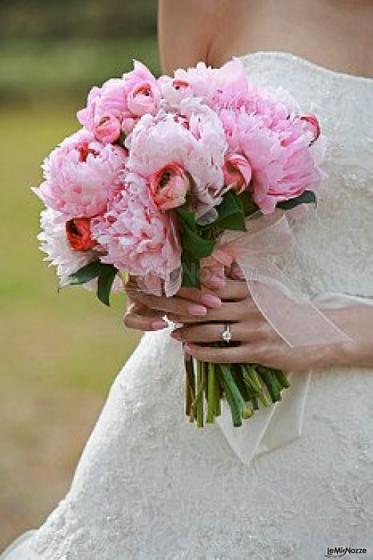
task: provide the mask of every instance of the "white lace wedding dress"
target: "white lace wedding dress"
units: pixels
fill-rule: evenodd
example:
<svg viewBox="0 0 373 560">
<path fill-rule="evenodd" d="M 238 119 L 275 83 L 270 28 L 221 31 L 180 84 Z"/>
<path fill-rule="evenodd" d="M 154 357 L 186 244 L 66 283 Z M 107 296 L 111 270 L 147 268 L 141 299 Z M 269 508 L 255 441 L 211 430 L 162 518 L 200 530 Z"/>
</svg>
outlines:
<svg viewBox="0 0 373 560">
<path fill-rule="evenodd" d="M 250 465 L 243 464 L 230 448 L 217 423 L 201 431 L 188 423 L 184 415 L 184 380 L 180 345 L 164 331 L 145 334 L 138 347 L 113 384 L 105 406 L 80 460 L 70 491 L 40 529 L 27 533 L 8 549 L 1 560 L 219 560 L 321 559 L 332 546 L 370 547 L 371 552 L 355 558 L 373 558 L 373 370 L 345 368 L 313 371 L 304 413 L 302 435 L 286 445 L 255 457 Z M 373 79 L 352 76 L 326 69 L 293 55 L 275 52 L 260 52 L 241 57 L 252 80 L 264 85 L 283 86 L 295 96 L 305 110 L 319 115 L 323 129 L 329 140 L 326 165 L 328 186 L 320 193 L 317 214 L 309 216 L 296 232 L 297 247 L 280 259 L 281 267 L 312 297 L 329 291 L 373 297 Z"/>
</svg>

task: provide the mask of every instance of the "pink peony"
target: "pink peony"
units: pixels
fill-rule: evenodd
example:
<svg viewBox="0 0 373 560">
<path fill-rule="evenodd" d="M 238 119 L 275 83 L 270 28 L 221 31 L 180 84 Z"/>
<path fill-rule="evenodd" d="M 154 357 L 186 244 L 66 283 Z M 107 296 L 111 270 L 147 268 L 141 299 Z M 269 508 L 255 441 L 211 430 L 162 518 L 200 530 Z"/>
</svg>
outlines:
<svg viewBox="0 0 373 560">
<path fill-rule="evenodd" d="M 109 122 L 112 134 L 108 137 L 108 141 L 112 142 L 118 139 L 120 134 L 123 118 L 127 115 L 126 90 L 124 81 L 119 78 L 112 78 L 105 82 L 101 88 L 94 87 L 88 95 L 86 107 L 77 113 L 77 117 L 80 123 L 88 130 L 94 134 L 97 138 L 102 140 L 101 130 L 102 128 L 102 123 Z M 117 136 L 113 135 L 114 130 L 117 132 Z"/>
<path fill-rule="evenodd" d="M 200 61 L 196 66 L 186 70 L 182 69 L 177 69 L 174 74 L 175 81 L 179 83 L 188 84 L 195 96 L 199 97 L 213 107 L 222 94 L 226 96 L 232 96 L 247 95 L 249 91 L 250 87 L 244 67 L 242 63 L 239 59 L 233 59 L 219 68 L 212 68 Z"/>
<path fill-rule="evenodd" d="M 159 85 L 162 97 L 168 106 L 171 108 L 177 109 L 177 108 L 182 100 L 194 95 L 192 88 L 188 82 L 183 80 L 172 78 L 168 76 L 161 76 L 158 80 Z"/>
<path fill-rule="evenodd" d="M 88 218 L 103 213 L 106 209 L 108 202 L 123 185 L 123 176 L 126 160 L 126 155 L 124 150 L 118 146 L 104 145 L 96 141 L 89 131 L 81 130 L 64 140 L 61 145 L 54 149 L 43 165 L 44 175 L 45 180 L 40 187 L 34 190 L 46 205 L 61 213 L 66 221 L 75 218 Z"/>
<path fill-rule="evenodd" d="M 98 140 L 105 144 L 108 143 L 112 143 L 116 142 L 119 138 L 121 133 L 121 124 L 117 117 L 111 115 L 101 117 L 101 118 L 95 126 L 93 131 L 96 138 Z"/>
<path fill-rule="evenodd" d="M 263 97 L 259 112 L 248 113 L 242 107 L 238 112 L 232 108 L 226 108 L 220 111 L 220 115 L 226 135 L 230 150 L 243 154 L 250 164 L 252 173 L 251 188 L 254 201 L 264 214 L 272 212 L 278 202 L 299 196 L 306 189 L 316 188 L 322 177 L 322 173 L 318 165 L 321 158 L 315 156 L 320 139 L 310 149 L 310 143 L 314 137 L 314 132 L 307 121 L 300 118 L 295 114 L 289 115 L 287 107 L 279 102 L 271 107 L 270 102 Z"/>
<path fill-rule="evenodd" d="M 157 80 L 153 75 L 142 63 L 134 61 L 134 70 L 125 74 L 120 78 L 112 78 L 105 82 L 101 88 L 95 87 L 89 93 L 86 107 L 77 113 L 78 121 L 96 136 L 100 141 L 113 143 L 118 140 L 122 131 L 126 134 L 130 133 L 138 120 L 145 113 L 155 114 L 159 108 L 161 96 Z"/>
<path fill-rule="evenodd" d="M 57 274 L 59 278 L 61 287 L 68 284 L 69 276 L 70 275 L 89 263 L 98 259 L 97 253 L 91 249 L 83 251 L 74 250 L 71 246 L 68 240 L 65 229 L 64 217 L 53 209 L 49 208 L 41 211 L 40 221 L 42 230 L 39 234 L 38 239 L 41 243 L 40 249 L 48 256 L 44 258 L 57 268 Z"/>
<path fill-rule="evenodd" d="M 237 194 L 241 194 L 248 186 L 251 180 L 252 174 L 251 166 L 246 157 L 238 153 L 232 153 L 226 156 L 223 169 L 225 185 L 237 192 Z"/>
<path fill-rule="evenodd" d="M 146 66 L 138 61 L 134 61 L 134 70 L 123 75 L 122 78 L 124 80 L 126 89 L 126 100 L 129 108 L 133 115 L 140 116 L 146 113 L 155 114 L 159 108 L 160 98 L 160 92 L 158 83 L 156 79 Z"/>
<path fill-rule="evenodd" d="M 126 186 L 111 202 L 105 215 L 92 220 L 92 233 L 105 255 L 101 258 L 102 262 L 113 264 L 119 269 L 124 270 L 135 276 L 143 278 L 152 278 L 154 287 L 154 277 L 161 279 L 164 283 L 166 294 L 172 288 L 175 292 L 179 289 L 181 280 L 181 250 L 175 227 L 174 218 L 168 213 L 161 213 L 153 203 L 148 185 L 144 179 L 133 174 L 128 176 Z"/>
<path fill-rule="evenodd" d="M 64 222 L 64 217 L 52 209 L 48 208 L 43 210 L 40 216 L 41 231 L 36 238 L 41 242 L 40 248 L 46 255 L 45 260 L 55 267 L 59 281 L 60 287 L 66 286 L 70 283 L 69 276 L 88 264 L 98 260 L 101 255 L 95 250 L 91 249 L 87 249 L 80 251 L 72 247 L 66 234 L 66 225 Z M 114 281 L 112 289 L 115 293 L 123 291 L 123 285 L 118 275 Z M 89 290 L 97 290 L 97 278 L 82 285 Z"/>
<path fill-rule="evenodd" d="M 224 157 L 227 146 L 224 134 L 220 120 L 213 111 L 196 99 L 182 101 L 180 105 L 180 114 L 176 115 L 160 112 L 158 117 L 144 116 L 134 130 L 132 135 L 127 144 L 129 151 L 128 170 L 144 177 L 149 185 L 153 177 L 171 164 L 177 164 L 182 171 L 192 179 L 192 191 L 195 209 L 199 217 L 208 215 L 212 216 L 211 212 L 222 200 L 224 192 L 224 182 L 223 171 Z"/>
<path fill-rule="evenodd" d="M 160 93 L 157 86 L 154 84 L 145 82 L 138 85 L 128 94 L 127 103 L 128 101 L 128 107 L 132 114 L 136 116 L 141 116 L 146 113 L 154 114 L 158 109 L 160 101 Z"/>
<path fill-rule="evenodd" d="M 167 210 L 178 207 L 184 204 L 186 200 L 186 196 L 191 189 L 191 179 L 182 167 L 177 162 L 171 162 L 150 176 L 150 191 L 154 202 L 160 210 Z"/>
</svg>

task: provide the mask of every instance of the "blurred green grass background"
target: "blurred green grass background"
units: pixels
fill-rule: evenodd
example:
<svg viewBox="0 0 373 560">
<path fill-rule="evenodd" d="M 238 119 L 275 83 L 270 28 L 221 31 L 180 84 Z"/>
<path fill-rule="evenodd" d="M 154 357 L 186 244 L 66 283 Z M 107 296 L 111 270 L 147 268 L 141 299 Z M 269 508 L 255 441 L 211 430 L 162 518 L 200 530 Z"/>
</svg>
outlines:
<svg viewBox="0 0 373 560">
<path fill-rule="evenodd" d="M 138 341 L 140 334 L 123 328 L 122 319 L 125 302 L 121 295 L 115 296 L 110 310 L 97 302 L 93 293 L 77 288 L 67 288 L 58 293 L 54 270 L 45 264 L 36 239 L 41 204 L 29 188 L 40 183 L 40 164 L 44 156 L 61 140 L 79 127 L 75 117 L 76 110 L 82 107 L 89 87 L 130 69 L 133 58 L 142 60 L 157 74 L 159 65 L 155 33 L 155 5 L 151 2 L 148 24 L 152 33 L 128 34 L 123 38 L 117 33 L 114 37 L 77 31 L 73 34 L 60 32 L 55 40 L 31 26 L 31 32 L 17 35 L 30 4 L 15 1 L 16 19 L 8 17 L 7 36 L 0 41 L 0 174 L 1 202 L 0 237 L 3 241 L 0 269 L 0 411 L 0 551 L 22 531 L 38 526 L 64 495 L 85 442 L 94 425 L 112 382 Z M 148 10 L 150 6 L 141 1 L 137 9 Z M 14 33 L 10 33 L 9 22 L 17 22 Z M 0 28 L 5 25 L 0 6 Z"/>
</svg>

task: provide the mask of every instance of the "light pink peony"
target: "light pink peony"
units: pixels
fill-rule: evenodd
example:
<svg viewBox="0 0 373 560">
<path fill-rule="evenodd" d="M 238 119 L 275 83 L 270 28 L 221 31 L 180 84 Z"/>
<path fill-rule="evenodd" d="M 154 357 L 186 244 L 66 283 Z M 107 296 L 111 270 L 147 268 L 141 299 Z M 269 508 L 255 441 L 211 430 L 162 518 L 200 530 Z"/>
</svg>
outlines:
<svg viewBox="0 0 373 560">
<path fill-rule="evenodd" d="M 126 160 L 126 152 L 118 146 L 104 145 L 96 141 L 89 131 L 81 130 L 64 140 L 61 145 L 54 149 L 43 165 L 44 175 L 45 180 L 40 187 L 33 190 L 46 205 L 61 213 L 66 221 L 70 219 L 95 216 L 104 212 L 108 202 L 123 185 L 123 176 Z"/>
<path fill-rule="evenodd" d="M 149 184 L 152 177 L 171 164 L 175 164 L 192 178 L 192 193 L 194 197 L 194 206 L 199 218 L 209 215 L 213 216 L 211 212 L 222 200 L 224 192 L 224 182 L 223 171 L 224 157 L 227 146 L 222 125 L 217 115 L 197 99 L 186 99 L 180 105 L 180 111 L 178 115 L 160 112 L 157 117 L 144 116 L 135 128 L 131 137 L 126 145 L 129 151 L 128 169 L 146 179 Z"/>
<path fill-rule="evenodd" d="M 251 166 L 248 160 L 244 155 L 237 153 L 231 153 L 226 156 L 223 168 L 225 184 L 239 194 L 246 190 L 251 180 L 252 174 Z"/>
<path fill-rule="evenodd" d="M 56 267 L 61 286 L 68 284 L 68 276 L 98 258 L 97 253 L 93 250 L 79 251 L 73 250 L 69 242 L 66 235 L 64 219 L 61 214 L 50 208 L 42 210 L 40 218 L 41 231 L 38 235 L 38 239 L 41 243 L 40 248 L 47 255 L 44 259 Z"/>
<path fill-rule="evenodd" d="M 186 195 L 191 191 L 192 185 L 190 177 L 185 171 L 182 166 L 175 162 L 171 162 L 150 176 L 150 190 L 154 203 L 159 209 L 164 211 L 182 206 L 186 200 Z"/>
<path fill-rule="evenodd" d="M 154 204 L 150 195 L 149 187 L 144 179 L 133 174 L 128 176 L 126 186 L 109 205 L 109 209 L 104 216 L 92 220 L 92 233 L 105 255 L 101 258 L 102 262 L 113 264 L 119 269 L 124 270 L 135 276 L 147 279 L 156 277 L 162 280 L 166 291 L 170 296 L 170 290 L 179 290 L 181 280 L 181 250 L 173 217 L 168 213 L 161 213 Z M 155 286 L 153 282 L 147 285 Z"/>
<path fill-rule="evenodd" d="M 166 102 L 167 106 L 173 109 L 177 109 L 181 101 L 185 99 L 194 95 L 192 88 L 188 82 L 180 79 L 176 79 L 168 76 L 161 76 L 158 80 L 158 82 L 163 100 Z"/>
<path fill-rule="evenodd" d="M 259 112 L 248 113 L 242 107 L 238 112 L 232 108 L 220 110 L 220 115 L 226 135 L 230 150 L 243 154 L 250 164 L 252 173 L 251 189 L 254 201 L 264 214 L 272 212 L 278 202 L 299 196 L 307 189 L 313 189 L 317 187 L 323 176 L 318 165 L 321 159 L 320 154 L 315 157 L 320 139 L 310 148 L 310 144 L 314 136 L 314 132 L 307 121 L 295 114 L 289 115 L 288 110 L 282 103 L 272 106 L 263 97 Z"/>
<path fill-rule="evenodd" d="M 126 90 L 124 81 L 119 78 L 112 78 L 105 82 L 101 88 L 96 87 L 92 88 L 88 95 L 86 107 L 77 113 L 77 117 L 80 123 L 88 130 L 98 138 L 100 137 L 100 133 L 103 121 L 109 122 L 112 130 L 117 132 L 116 137 L 112 135 L 109 138 L 110 143 L 119 139 L 123 118 L 128 114 L 126 99 Z"/>
<path fill-rule="evenodd" d="M 96 136 L 100 141 L 113 143 L 118 140 L 122 131 L 126 134 L 130 133 L 138 120 L 145 113 L 155 114 L 159 108 L 161 96 L 157 80 L 149 70 L 142 63 L 134 61 L 134 70 L 125 74 L 120 78 L 112 78 L 104 83 L 101 88 L 95 87 L 89 93 L 86 107 L 77 113 L 78 121 Z"/>
<path fill-rule="evenodd" d="M 111 115 L 101 117 L 101 118 L 95 126 L 93 131 L 96 138 L 98 140 L 105 144 L 108 143 L 112 143 L 116 142 L 119 138 L 121 133 L 121 124 L 117 117 Z"/>
<path fill-rule="evenodd" d="M 222 94 L 229 97 L 242 95 L 247 96 L 251 88 L 242 62 L 238 59 L 233 59 L 219 68 L 213 68 L 208 66 L 204 63 L 200 62 L 194 67 L 186 69 L 177 69 L 174 74 L 175 81 L 179 83 L 188 84 L 195 96 L 199 97 L 211 106 L 215 106 Z"/>
<path fill-rule="evenodd" d="M 61 289 L 70 283 L 69 276 L 91 262 L 99 260 L 100 254 L 95 250 L 91 249 L 82 251 L 74 250 L 68 240 L 66 233 L 66 226 L 64 222 L 64 217 L 59 213 L 50 208 L 42 210 L 40 218 L 41 231 L 36 238 L 40 241 L 40 250 L 47 254 L 44 260 L 55 266 Z M 121 292 L 124 290 L 122 282 L 117 275 L 112 286 L 112 292 Z M 84 284 L 83 287 L 92 290 L 97 290 L 97 279 L 94 279 Z"/>
</svg>

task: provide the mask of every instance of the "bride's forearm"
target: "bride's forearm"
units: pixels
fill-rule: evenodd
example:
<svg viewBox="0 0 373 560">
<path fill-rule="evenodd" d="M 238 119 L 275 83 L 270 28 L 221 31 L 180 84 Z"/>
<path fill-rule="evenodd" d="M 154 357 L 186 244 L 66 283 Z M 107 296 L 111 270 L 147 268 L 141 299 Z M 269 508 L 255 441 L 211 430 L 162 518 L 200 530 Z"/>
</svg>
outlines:
<svg viewBox="0 0 373 560">
<path fill-rule="evenodd" d="M 340 309 L 322 311 L 350 337 L 352 341 L 336 345 L 331 348 L 331 361 L 338 365 L 350 367 L 356 367 L 369 368 L 373 370 L 373 305 L 363 305 L 350 306 Z"/>
</svg>

